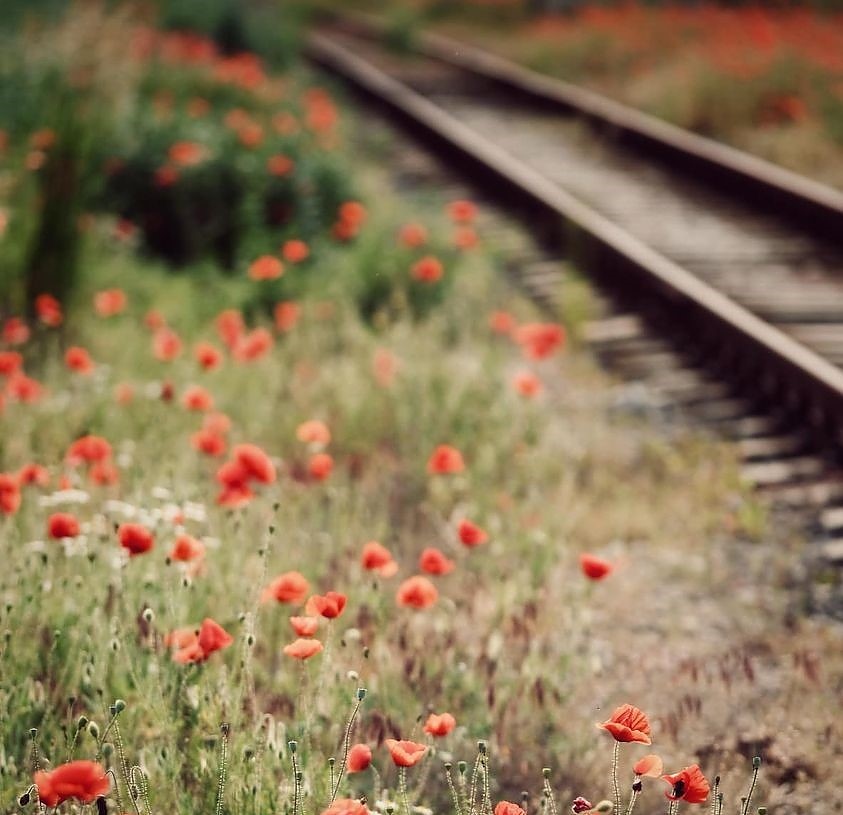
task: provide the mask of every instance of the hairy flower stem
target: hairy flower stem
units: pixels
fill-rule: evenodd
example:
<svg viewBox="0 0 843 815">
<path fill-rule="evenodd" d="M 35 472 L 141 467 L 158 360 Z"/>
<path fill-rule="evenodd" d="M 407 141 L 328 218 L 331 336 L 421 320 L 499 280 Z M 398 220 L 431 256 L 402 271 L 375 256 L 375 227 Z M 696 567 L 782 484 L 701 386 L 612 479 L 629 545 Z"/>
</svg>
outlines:
<svg viewBox="0 0 843 815">
<path fill-rule="evenodd" d="M 148 792 L 149 788 L 147 779 L 141 768 L 135 764 L 130 770 L 130 777 L 136 789 L 138 789 L 144 803 L 145 815 L 152 815 Z"/>
<path fill-rule="evenodd" d="M 454 805 L 455 815 L 463 815 L 462 808 L 459 796 L 453 780 L 450 763 L 445 765 L 446 772 L 446 776 L 449 789 Z"/>
<path fill-rule="evenodd" d="M 105 774 L 111 776 L 113 783 L 114 795 L 117 806 L 117 810 L 122 813 L 123 809 L 123 805 L 117 776 L 112 768 L 109 768 Z"/>
<path fill-rule="evenodd" d="M 710 815 L 717 815 L 717 803 L 720 780 L 720 776 L 719 775 L 715 777 L 713 785 L 711 791 L 711 798 Z"/>
<path fill-rule="evenodd" d="M 476 815 L 476 803 L 477 781 L 479 769 L 482 759 L 482 754 L 479 751 L 473 767 L 470 786 L 469 797 L 469 815 Z"/>
<path fill-rule="evenodd" d="M 543 782 L 543 786 L 545 797 L 549 806 L 551 815 L 557 815 L 557 809 L 555 800 L 549 779 L 546 775 Z"/>
<path fill-rule="evenodd" d="M 293 815 L 297 815 L 300 811 L 300 782 L 301 776 L 298 767 L 296 756 L 296 751 L 297 747 L 295 742 L 289 742 L 289 746 L 291 751 L 291 759 L 294 777 L 294 802 Z"/>
<path fill-rule="evenodd" d="M 136 814 L 141 815 L 140 809 L 136 798 L 132 793 L 132 784 L 122 739 L 117 721 L 117 715 L 115 715 L 113 720 L 114 740 L 117 748 L 121 773 L 125 785 L 129 793 L 129 797 Z"/>
<path fill-rule="evenodd" d="M 492 811 L 490 789 L 490 782 L 489 773 L 488 756 L 484 754 L 483 769 L 483 809 L 484 815 L 492 815 Z"/>
<path fill-rule="evenodd" d="M 678 808 L 678 801 L 670 801 L 668 808 L 667 815 L 676 815 Z"/>
<path fill-rule="evenodd" d="M 633 789 L 626 812 L 626 815 L 632 815 L 634 808 L 640 794 L 640 793 L 634 790 Z"/>
<path fill-rule="evenodd" d="M 741 815 L 748 815 L 752 796 L 754 792 L 756 785 L 761 763 L 761 759 L 758 757 L 753 758 L 753 772 L 750 787 L 746 797 L 741 811 Z"/>
<path fill-rule="evenodd" d="M 222 815 L 223 807 L 223 799 L 226 782 L 228 759 L 228 741 L 230 730 L 228 723 L 222 723 L 220 727 L 221 738 L 220 743 L 220 754 L 216 804 L 215 809 L 215 815 Z"/>
<path fill-rule="evenodd" d="M 332 793 L 330 803 L 332 804 L 336 798 L 344 775 L 346 770 L 348 754 L 349 754 L 351 738 L 355 721 L 365 696 L 358 691 L 355 706 L 348 721 L 344 738 L 344 751 L 342 760 L 339 768 L 335 785 L 332 784 Z"/>
<path fill-rule="evenodd" d="M 409 803 L 407 792 L 406 773 L 406 767 L 399 767 L 399 789 L 401 796 L 404 809 L 404 815 L 411 815 L 411 809 Z"/>
<path fill-rule="evenodd" d="M 613 753 L 612 766 L 612 782 L 614 806 L 614 813 L 621 813 L 621 796 L 618 778 L 618 771 L 620 747 L 620 742 L 615 741 Z"/>
</svg>

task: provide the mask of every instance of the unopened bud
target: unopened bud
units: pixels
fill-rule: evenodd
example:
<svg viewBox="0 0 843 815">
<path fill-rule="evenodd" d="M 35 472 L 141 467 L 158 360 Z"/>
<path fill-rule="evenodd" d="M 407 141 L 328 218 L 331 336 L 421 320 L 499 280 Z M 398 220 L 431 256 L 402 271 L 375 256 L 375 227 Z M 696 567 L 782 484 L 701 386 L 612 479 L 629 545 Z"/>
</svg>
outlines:
<svg viewBox="0 0 843 815">
<path fill-rule="evenodd" d="M 358 701 L 363 701 L 365 698 L 367 693 L 367 689 L 365 688 L 358 688 L 357 691 L 357 697 Z"/>
</svg>

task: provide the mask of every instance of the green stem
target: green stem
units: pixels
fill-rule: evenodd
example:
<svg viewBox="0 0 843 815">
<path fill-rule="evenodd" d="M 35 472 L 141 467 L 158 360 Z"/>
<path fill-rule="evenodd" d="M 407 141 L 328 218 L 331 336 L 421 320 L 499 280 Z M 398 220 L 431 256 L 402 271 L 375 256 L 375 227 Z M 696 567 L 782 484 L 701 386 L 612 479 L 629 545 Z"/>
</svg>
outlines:
<svg viewBox="0 0 843 815">
<path fill-rule="evenodd" d="M 618 772 L 620 745 L 620 741 L 615 741 L 613 753 L 612 766 L 612 782 L 614 805 L 614 812 L 620 813 L 621 809 L 621 796 L 618 778 Z"/>
<path fill-rule="evenodd" d="M 350 748 L 351 737 L 355 720 L 361 707 L 362 700 L 358 691 L 357 701 L 347 724 L 344 740 L 344 752 L 341 764 L 338 773 L 335 785 L 332 785 L 332 793 L 330 802 L 332 805 L 336 798 L 340 787 L 341 782 L 346 770 L 347 760 Z"/>
<path fill-rule="evenodd" d="M 399 767 L 399 788 L 404 808 L 404 815 L 411 815 L 411 811 L 407 794 L 406 771 L 406 767 Z"/>
</svg>

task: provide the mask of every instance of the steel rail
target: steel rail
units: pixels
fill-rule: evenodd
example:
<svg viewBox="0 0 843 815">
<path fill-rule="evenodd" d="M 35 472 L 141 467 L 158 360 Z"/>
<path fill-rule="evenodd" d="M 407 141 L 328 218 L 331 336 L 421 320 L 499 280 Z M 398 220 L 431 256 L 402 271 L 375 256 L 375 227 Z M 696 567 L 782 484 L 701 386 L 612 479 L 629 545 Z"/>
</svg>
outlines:
<svg viewBox="0 0 843 815">
<path fill-rule="evenodd" d="M 518 201 L 541 219 L 551 241 L 564 246 L 585 270 L 634 297 L 646 313 L 655 300 L 673 324 L 681 327 L 685 335 L 697 338 L 702 353 L 710 352 L 729 368 L 733 384 L 755 398 L 762 398 L 795 419 L 821 443 L 843 454 L 843 371 L 652 249 L 477 132 L 452 117 L 446 111 L 323 34 L 314 31 L 307 40 L 306 54 L 312 62 L 345 80 L 408 127 L 414 136 L 423 137 L 495 189 L 499 198 Z"/>
</svg>

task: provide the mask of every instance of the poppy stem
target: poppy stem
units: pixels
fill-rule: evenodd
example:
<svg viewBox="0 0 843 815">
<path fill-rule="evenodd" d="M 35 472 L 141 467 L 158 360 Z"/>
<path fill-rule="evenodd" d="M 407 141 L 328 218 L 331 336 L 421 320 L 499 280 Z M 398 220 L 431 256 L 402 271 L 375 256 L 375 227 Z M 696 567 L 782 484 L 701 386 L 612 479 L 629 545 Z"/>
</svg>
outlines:
<svg viewBox="0 0 843 815">
<path fill-rule="evenodd" d="M 143 800 L 146 815 L 152 815 L 148 792 L 148 780 L 141 767 L 135 764 L 130 771 L 130 776 L 134 785 L 138 790 Z M 139 783 L 136 779 L 136 773 L 139 779 Z"/>
<path fill-rule="evenodd" d="M 614 746 L 612 764 L 612 782 L 614 805 L 614 812 L 620 813 L 621 809 L 621 796 L 618 778 L 618 773 L 620 742 L 616 740 Z"/>
<path fill-rule="evenodd" d="M 752 796 L 755 789 L 761 764 L 761 760 L 760 756 L 754 756 L 752 764 L 753 768 L 753 772 L 750 787 L 745 799 L 741 812 L 741 815 L 748 815 Z"/>
<path fill-rule="evenodd" d="M 717 815 L 717 803 L 720 780 L 720 776 L 719 775 L 715 777 L 711 792 L 711 800 L 710 815 Z"/>
<path fill-rule="evenodd" d="M 112 722 L 114 734 L 114 739 L 118 754 L 121 773 L 124 783 L 129 793 L 129 797 L 136 814 L 141 815 L 140 809 L 138 805 L 136 797 L 132 794 L 132 784 L 129 772 L 129 768 L 125 753 L 122 739 L 117 721 L 117 717 L 121 711 L 115 703 L 115 714 Z"/>
<path fill-rule="evenodd" d="M 293 769 L 294 781 L 294 802 L 293 815 L 297 815 L 299 811 L 299 785 L 301 776 L 299 772 L 296 757 L 297 743 L 294 741 L 289 741 L 288 745 L 291 755 L 291 760 Z"/>
<path fill-rule="evenodd" d="M 445 766 L 447 782 L 454 805 L 456 815 L 462 815 L 462 809 L 456 787 L 455 787 L 452 775 L 452 765 L 446 762 Z"/>
<path fill-rule="evenodd" d="M 407 792 L 406 773 L 406 768 L 402 766 L 399 769 L 399 790 L 401 795 L 404 808 L 404 815 L 411 815 L 411 809 L 409 803 Z"/>
<path fill-rule="evenodd" d="M 223 799 L 226 782 L 228 758 L 228 741 L 230 730 L 229 724 L 224 722 L 220 726 L 221 739 L 220 742 L 220 757 L 216 804 L 215 809 L 215 815 L 222 815 L 223 805 Z"/>
<path fill-rule="evenodd" d="M 480 765 L 482 758 L 482 754 L 479 750 L 473 767 L 469 795 L 469 815 L 476 815 L 476 797 L 477 779 Z"/>
<path fill-rule="evenodd" d="M 557 808 L 552 788 L 549 780 L 550 772 L 550 768 L 543 768 L 543 784 L 544 794 L 550 810 L 551 815 L 557 815 Z"/>
<path fill-rule="evenodd" d="M 332 783 L 332 794 L 330 802 L 332 805 L 336 798 L 346 769 L 348 755 L 350 749 L 351 737 L 355 721 L 365 696 L 365 689 L 358 688 L 356 696 L 356 703 L 346 727 L 344 741 L 344 754 L 339 768 L 335 786 Z"/>
<path fill-rule="evenodd" d="M 632 813 L 640 793 L 633 789 L 626 812 L 626 815 L 632 815 Z"/>
<path fill-rule="evenodd" d="M 113 780 L 114 786 L 114 794 L 117 805 L 117 810 L 121 812 L 123 811 L 122 799 L 120 793 L 119 784 L 117 776 L 112 767 L 106 771 L 106 775 L 110 775 Z"/>
</svg>

